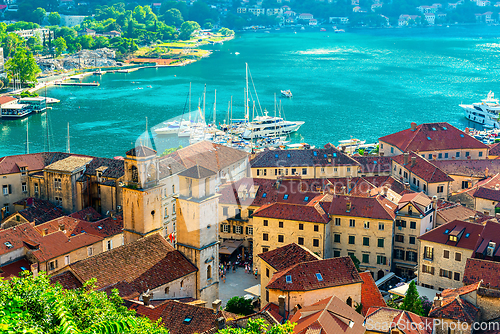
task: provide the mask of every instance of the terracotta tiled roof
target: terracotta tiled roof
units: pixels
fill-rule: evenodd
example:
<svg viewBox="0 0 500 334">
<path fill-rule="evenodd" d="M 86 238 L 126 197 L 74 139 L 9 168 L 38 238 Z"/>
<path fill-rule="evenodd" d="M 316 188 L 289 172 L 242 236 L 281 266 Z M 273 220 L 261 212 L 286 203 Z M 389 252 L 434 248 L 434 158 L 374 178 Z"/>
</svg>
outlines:
<svg viewBox="0 0 500 334">
<path fill-rule="evenodd" d="M 356 333 L 362 334 L 366 332 L 363 325 L 364 317 L 358 313 L 351 307 L 347 305 L 336 296 L 332 296 L 319 301 L 309 306 L 304 307 L 296 312 L 289 322 L 296 323 L 293 334 L 309 334 L 318 330 L 319 334 Z"/>
<path fill-rule="evenodd" d="M 88 165 L 92 160 L 92 158 L 88 157 L 74 156 L 72 155 L 66 158 L 55 162 L 45 167 L 46 170 L 51 170 L 67 172 L 72 172 L 77 169 L 85 165 Z"/>
<path fill-rule="evenodd" d="M 197 306 L 169 300 L 153 308 L 137 303 L 129 303 L 129 309 L 135 310 L 139 315 L 148 317 L 151 321 L 156 322 L 161 318 L 162 325 L 168 329 L 170 334 L 183 334 L 202 333 L 212 329 L 216 326 L 216 321 L 219 317 L 223 317 L 223 314 L 220 310 L 217 314 L 212 309 L 200 306 Z"/>
<path fill-rule="evenodd" d="M 489 287 L 496 289 L 500 289 L 500 262 L 496 262 L 474 258 L 468 258 L 465 267 L 463 279 L 463 284 L 472 284 L 481 280 L 482 280 L 485 285 L 489 285 Z"/>
<path fill-rule="evenodd" d="M 369 272 L 363 272 L 359 274 L 362 278 L 363 282 L 361 289 L 361 294 L 362 314 L 365 315 L 370 307 L 387 307 L 386 303 L 372 276 Z"/>
<path fill-rule="evenodd" d="M 0 229 L 0 255 L 6 254 L 17 250 L 28 246 L 24 243 L 27 241 L 31 244 L 40 242 L 42 238 L 34 229 L 30 223 L 27 223 L 20 225 L 6 229 Z"/>
<path fill-rule="evenodd" d="M 357 161 L 360 165 L 360 173 L 375 173 L 377 174 L 382 173 L 391 173 L 391 157 L 383 156 L 382 157 L 378 156 L 373 157 L 371 156 L 353 156 L 352 158 Z"/>
<path fill-rule="evenodd" d="M 124 160 L 113 159 L 107 158 L 99 158 L 97 157 L 92 159 L 92 160 L 87 166 L 85 171 L 85 175 L 91 175 L 96 176 L 97 171 L 100 167 L 103 171 L 101 177 L 115 179 L 122 177 L 125 173 L 124 168 Z"/>
<path fill-rule="evenodd" d="M 37 153 L 33 154 L 18 155 L 8 156 L 0 158 L 0 174 L 5 174 L 20 173 L 19 165 L 26 166 L 28 171 L 32 171 L 41 170 L 45 167 L 46 154 L 42 153 Z"/>
<path fill-rule="evenodd" d="M 23 209 L 14 214 L 19 214 L 23 217 L 28 221 L 37 225 L 41 224 L 48 221 L 55 219 L 64 215 L 64 213 L 61 208 L 58 207 L 49 201 L 36 198 L 28 198 L 24 200 L 14 203 L 17 205 L 26 205 L 26 209 Z"/>
<path fill-rule="evenodd" d="M 303 262 L 318 260 L 320 259 L 319 257 L 306 248 L 296 244 L 297 243 L 292 243 L 285 246 L 263 253 L 257 255 L 268 264 L 278 271 L 288 268 L 296 264 Z"/>
<path fill-rule="evenodd" d="M 470 217 L 479 215 L 484 216 L 476 211 L 468 208 L 458 203 L 452 203 L 448 206 L 443 206 L 437 210 L 437 215 L 441 217 L 445 222 L 449 222 L 455 220 L 468 220 Z"/>
<path fill-rule="evenodd" d="M 25 270 L 30 271 L 30 262 L 27 261 L 25 257 L 21 259 L 7 265 L 0 267 L 0 277 L 4 279 L 9 279 L 12 277 L 19 277 L 19 274 Z"/>
<path fill-rule="evenodd" d="M 500 256 L 500 225 L 497 220 L 489 220 L 484 223 L 484 227 L 479 237 L 475 247 L 475 251 L 471 257 L 480 258 L 491 260 L 495 257 Z M 494 256 L 488 256 L 487 252 L 490 245 L 494 245 L 492 255 Z"/>
<path fill-rule="evenodd" d="M 266 287 L 272 289 L 277 289 L 283 291 L 307 291 L 363 282 L 350 257 L 339 257 L 330 259 L 312 261 L 299 263 L 288 268 L 275 273 Z M 287 283 L 286 280 L 287 277 L 291 278 L 291 282 Z M 315 274 L 321 274 L 321 279 Z"/>
<path fill-rule="evenodd" d="M 409 154 L 408 164 L 404 165 L 404 155 L 399 155 L 392 158 L 395 162 L 402 166 L 412 173 L 416 175 L 424 180 L 429 183 L 445 182 L 454 180 L 428 160 L 413 152 Z M 412 156 L 416 158 L 415 164 L 412 166 L 411 160 Z"/>
<path fill-rule="evenodd" d="M 66 235 L 72 237 L 79 234 L 90 234 L 104 238 L 106 238 L 123 232 L 123 220 L 121 216 L 119 216 L 115 219 L 110 217 L 94 222 L 90 222 L 66 216 L 64 216 L 39 225 L 35 227 L 41 235 L 45 229 L 50 234 L 59 231 L 62 227 L 64 230 Z"/>
<path fill-rule="evenodd" d="M 440 307 L 433 307 L 429 313 L 429 317 L 436 318 L 448 319 L 457 320 L 461 322 L 465 322 L 470 324 L 476 321 L 476 319 L 479 313 L 479 309 L 471 303 L 466 300 L 457 296 L 449 302 L 445 304 Z"/>
<path fill-rule="evenodd" d="M 195 165 L 201 166 L 216 172 L 243 160 L 248 159 L 248 153 L 242 151 L 206 141 L 202 141 L 178 150 L 164 157 L 163 159 L 172 158 L 184 166 L 184 168 L 190 168 Z"/>
<path fill-rule="evenodd" d="M 373 307 L 369 309 L 365 318 L 366 327 L 367 331 L 374 330 L 378 333 L 385 333 L 389 334 L 392 333 L 391 329 L 398 328 L 398 323 L 400 326 L 405 325 L 404 329 L 401 327 L 405 334 L 432 334 L 434 331 L 433 320 L 429 318 L 419 316 L 411 312 L 399 310 L 387 307 Z"/>
<path fill-rule="evenodd" d="M 482 232 L 483 226 L 479 224 L 463 221 L 455 220 L 435 228 L 432 230 L 418 237 L 418 239 L 452 246 L 467 249 L 474 250 L 481 232 Z M 459 237 L 458 242 L 450 241 L 449 238 L 450 234 Z M 448 233 L 444 232 L 448 231 Z"/>
<path fill-rule="evenodd" d="M 481 159 L 479 160 L 441 160 L 433 161 L 433 164 L 449 175 L 459 175 L 469 177 L 471 176 L 476 177 L 486 177 L 493 174 L 500 173 L 500 159 Z"/>
<path fill-rule="evenodd" d="M 9 96 L 0 96 L 0 106 L 7 103 L 17 100 L 16 98 Z"/>
<path fill-rule="evenodd" d="M 371 198 L 367 198 L 351 196 L 335 196 L 329 199 L 326 197 L 323 206 L 327 210 L 329 215 L 368 218 L 390 220 L 394 220 L 395 216 L 395 210 L 397 209 L 397 205 L 393 203 L 381 196 Z M 348 203 L 350 203 L 350 210 L 348 207 Z M 331 202 L 327 202 L 327 200 L 331 200 Z"/>
<path fill-rule="evenodd" d="M 500 201 L 500 189 L 493 189 L 485 187 L 480 187 L 473 193 L 473 197 L 485 199 L 493 201 Z"/>
<path fill-rule="evenodd" d="M 328 216 L 319 203 L 317 203 L 313 206 L 293 204 L 283 203 L 274 203 L 272 204 L 267 204 L 256 210 L 253 216 L 258 217 L 280 219 L 298 221 L 321 223 L 327 224 L 330 221 Z"/>
<path fill-rule="evenodd" d="M 197 179 L 205 178 L 216 175 L 216 173 L 212 170 L 206 168 L 202 166 L 196 165 L 187 169 L 180 173 L 178 174 L 181 176 Z"/>
<path fill-rule="evenodd" d="M 86 281 L 91 278 L 97 278 L 96 286 L 99 289 L 108 291 L 115 287 L 119 289 L 121 296 L 128 296 L 142 293 L 148 289 L 152 289 L 197 271 L 196 267 L 179 252 L 172 247 L 165 239 L 158 234 L 154 234 L 131 243 L 91 257 L 70 265 L 71 269 L 81 282 Z"/>
<path fill-rule="evenodd" d="M 50 277 L 50 282 L 53 284 L 60 283 L 64 289 L 77 289 L 82 287 L 83 286 L 82 282 L 79 281 L 71 271 L 65 271 L 65 272 Z"/>
<path fill-rule="evenodd" d="M 251 162 L 251 168 L 260 168 L 265 167 L 269 168 L 278 167 L 294 167 L 317 166 L 357 166 L 360 164 L 355 160 L 333 147 L 329 147 L 324 149 L 312 149 L 290 150 L 266 150 L 258 154 Z"/>
<path fill-rule="evenodd" d="M 68 237 L 63 231 L 59 231 L 50 234 L 43 237 L 38 249 L 32 252 L 33 256 L 40 262 L 44 262 L 55 258 L 62 255 L 67 254 L 75 250 L 92 245 L 102 240 L 103 238 L 99 236 L 84 233 Z"/>
<path fill-rule="evenodd" d="M 262 311 L 268 312 L 270 315 L 280 323 L 284 322 L 282 321 L 288 318 L 289 314 L 287 310 L 285 310 L 285 315 L 283 316 L 282 317 L 279 313 L 279 306 L 273 303 L 268 303 L 263 309 L 262 307 Z"/>
<path fill-rule="evenodd" d="M 144 146 L 138 146 L 134 148 L 133 148 L 126 152 L 127 157 L 128 156 L 143 157 L 149 156 L 156 155 L 157 152 L 154 150 L 148 147 Z"/>
<path fill-rule="evenodd" d="M 441 297 L 441 306 L 443 306 L 450 303 L 457 297 L 459 297 L 470 293 L 476 291 L 480 287 L 481 283 L 480 281 L 459 288 L 453 289 L 446 289 L 444 290 L 440 293 Z"/>
<path fill-rule="evenodd" d="M 488 146 L 490 147 L 489 151 L 489 155 L 492 156 L 500 156 L 500 143 L 495 143 L 491 145 Z"/>
<path fill-rule="evenodd" d="M 460 150 L 467 149 L 481 149 L 488 148 L 488 146 L 453 126 L 447 123 L 427 123 L 418 125 L 414 131 L 408 129 L 379 138 L 379 141 L 387 143 L 397 147 L 403 152 L 416 151 L 434 151 L 458 149 Z"/>
<path fill-rule="evenodd" d="M 91 207 L 87 207 L 87 208 L 71 214 L 68 216 L 70 217 L 82 220 L 87 220 L 87 216 L 89 219 L 89 221 L 94 221 L 99 220 L 103 218 L 101 214 L 98 213 L 95 209 Z"/>
</svg>

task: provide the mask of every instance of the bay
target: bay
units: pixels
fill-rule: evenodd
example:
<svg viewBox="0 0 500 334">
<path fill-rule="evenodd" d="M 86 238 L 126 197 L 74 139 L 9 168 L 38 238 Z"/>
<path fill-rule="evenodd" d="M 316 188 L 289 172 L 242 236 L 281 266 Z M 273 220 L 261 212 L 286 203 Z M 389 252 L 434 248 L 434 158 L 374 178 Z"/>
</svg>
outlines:
<svg viewBox="0 0 500 334">
<path fill-rule="evenodd" d="M 301 129 L 290 138 L 294 142 L 305 142 L 318 146 L 352 137 L 374 142 L 381 136 L 410 127 L 410 122 L 447 122 L 462 129 L 468 126 L 476 126 L 464 118 L 458 104 L 476 102 L 485 97 L 489 90 L 497 91 L 500 74 L 500 26 L 478 26 L 466 27 L 453 26 L 418 29 L 380 29 L 355 30 L 335 35 L 332 28 L 322 33 L 317 27 L 294 31 L 273 30 L 269 33 L 244 33 L 218 47 L 210 57 L 185 67 L 144 69 L 129 73 L 106 74 L 101 77 L 93 76 L 83 79 L 88 82 L 99 80 L 100 87 L 52 87 L 47 89 L 47 96 L 62 100 L 45 114 L 38 114 L 19 121 L 0 121 L 0 156 L 26 153 L 26 127 L 29 122 L 29 148 L 31 153 L 47 150 L 67 151 L 67 126 L 69 122 L 71 152 L 105 157 L 122 156 L 131 147 L 145 141 L 146 117 L 149 129 L 188 111 L 187 100 L 190 84 L 192 88 L 191 111 L 202 105 L 203 92 L 206 84 L 206 118 L 211 122 L 215 90 L 217 90 L 217 124 L 227 118 L 228 102 L 233 99 L 233 118 L 243 118 L 245 67 L 247 62 L 261 106 L 274 115 L 274 93 L 279 97 L 280 89 L 290 89 L 295 97 L 280 100 L 286 119 L 305 121 Z M 169 147 L 187 144 L 174 137 L 155 137 L 152 144 L 159 152 Z M 252 87 L 252 97 L 256 97 Z"/>
</svg>

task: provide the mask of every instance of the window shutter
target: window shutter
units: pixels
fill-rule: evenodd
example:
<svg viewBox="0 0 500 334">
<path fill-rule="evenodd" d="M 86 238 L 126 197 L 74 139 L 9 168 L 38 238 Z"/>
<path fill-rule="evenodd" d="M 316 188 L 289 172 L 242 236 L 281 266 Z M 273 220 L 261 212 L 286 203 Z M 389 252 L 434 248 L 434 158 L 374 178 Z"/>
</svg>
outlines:
<svg viewBox="0 0 500 334">
<path fill-rule="evenodd" d="M 56 258 L 55 263 L 55 268 L 58 268 L 58 261 Z"/>
<path fill-rule="evenodd" d="M 249 234 L 248 231 L 248 227 L 246 227 L 245 231 L 245 234 L 249 235 L 247 234 Z"/>
<path fill-rule="evenodd" d="M 233 225 L 233 233 L 236 233 L 236 226 Z"/>
<path fill-rule="evenodd" d="M 422 272 L 425 273 L 426 272 L 425 267 L 425 265 L 422 265 Z"/>
<path fill-rule="evenodd" d="M 440 269 L 440 277 L 443 277 L 443 269 Z"/>
<path fill-rule="evenodd" d="M 12 188 L 10 184 L 8 186 L 8 190 L 9 194 L 12 194 Z"/>
<path fill-rule="evenodd" d="M 434 267 L 431 267 L 431 275 L 434 275 Z"/>
<path fill-rule="evenodd" d="M 223 232 L 223 226 L 225 225 L 221 224 L 220 227 L 220 232 Z"/>
</svg>

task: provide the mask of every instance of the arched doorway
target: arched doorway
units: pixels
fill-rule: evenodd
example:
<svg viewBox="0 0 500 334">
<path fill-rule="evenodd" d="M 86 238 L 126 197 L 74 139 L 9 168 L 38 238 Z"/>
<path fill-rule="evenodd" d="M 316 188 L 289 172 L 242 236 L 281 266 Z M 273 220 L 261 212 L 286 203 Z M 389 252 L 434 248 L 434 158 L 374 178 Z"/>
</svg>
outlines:
<svg viewBox="0 0 500 334">
<path fill-rule="evenodd" d="M 384 276 L 384 272 L 383 270 L 379 270 L 377 274 L 377 280 L 383 278 Z"/>
</svg>

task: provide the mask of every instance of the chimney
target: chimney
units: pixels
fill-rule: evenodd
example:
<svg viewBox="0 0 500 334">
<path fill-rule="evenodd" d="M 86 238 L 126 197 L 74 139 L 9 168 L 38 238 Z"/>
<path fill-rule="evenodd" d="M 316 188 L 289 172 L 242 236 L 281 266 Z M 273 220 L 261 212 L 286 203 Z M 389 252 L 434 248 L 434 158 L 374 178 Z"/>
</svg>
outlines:
<svg viewBox="0 0 500 334">
<path fill-rule="evenodd" d="M 285 298 L 287 298 L 283 295 L 281 295 L 278 297 L 279 307 L 279 315 L 283 317 L 285 317 Z"/>
<path fill-rule="evenodd" d="M 26 209 L 27 205 L 27 200 L 24 200 L 23 203 L 23 209 Z"/>
<path fill-rule="evenodd" d="M 475 216 L 469 216 L 469 221 L 473 223 L 475 222 Z"/>
<path fill-rule="evenodd" d="M 468 127 L 465 128 L 465 133 L 468 134 L 470 133 L 470 131 Z"/>
<path fill-rule="evenodd" d="M 438 293 L 434 299 L 433 303 L 433 307 L 436 308 L 441 307 L 441 294 Z"/>
<path fill-rule="evenodd" d="M 222 301 L 219 299 L 216 300 L 212 302 L 212 307 L 214 311 L 215 315 L 216 314 L 220 311 L 220 308 Z"/>
<path fill-rule="evenodd" d="M 215 327 L 220 330 L 220 329 L 224 329 L 226 328 L 225 319 L 224 317 L 220 317 L 215 320 Z"/>
<path fill-rule="evenodd" d="M 48 228 L 44 228 L 42 231 L 42 236 L 46 236 L 48 233 Z"/>
<path fill-rule="evenodd" d="M 350 212 L 351 211 L 351 207 L 352 205 L 350 201 L 346 202 L 346 212 Z"/>
<path fill-rule="evenodd" d="M 437 197 L 435 194 L 432 198 L 432 203 L 434 211 L 435 210 L 437 210 Z"/>
<path fill-rule="evenodd" d="M 34 263 L 30 265 L 30 269 L 33 275 L 33 277 L 37 277 L 38 275 L 38 263 Z"/>
<path fill-rule="evenodd" d="M 379 152 L 379 156 L 382 157 L 384 156 L 384 152 L 380 151 Z"/>
<path fill-rule="evenodd" d="M 498 184 L 495 185 L 495 190 L 500 190 L 500 185 Z"/>
<path fill-rule="evenodd" d="M 489 176 L 489 169 L 487 166 L 484 173 L 486 178 L 487 177 Z"/>
<path fill-rule="evenodd" d="M 149 306 L 150 304 L 151 294 L 147 293 L 149 294 L 143 293 L 142 296 L 142 298 L 144 306 Z"/>
<path fill-rule="evenodd" d="M 65 229 L 65 225 L 63 224 L 59 224 L 59 229 L 60 231 L 64 231 Z"/>
<path fill-rule="evenodd" d="M 388 188 L 387 186 L 383 186 L 382 189 L 381 195 L 386 196 L 388 192 Z"/>
<path fill-rule="evenodd" d="M 91 220 L 91 214 L 89 213 L 87 213 L 85 217 L 85 220 L 90 222 Z"/>
<path fill-rule="evenodd" d="M 411 131 L 415 131 L 417 126 L 418 125 L 414 122 L 412 122 L 411 125 Z"/>
<path fill-rule="evenodd" d="M 416 156 L 412 156 L 414 157 L 411 157 L 411 167 L 415 166 L 416 162 Z"/>
</svg>

